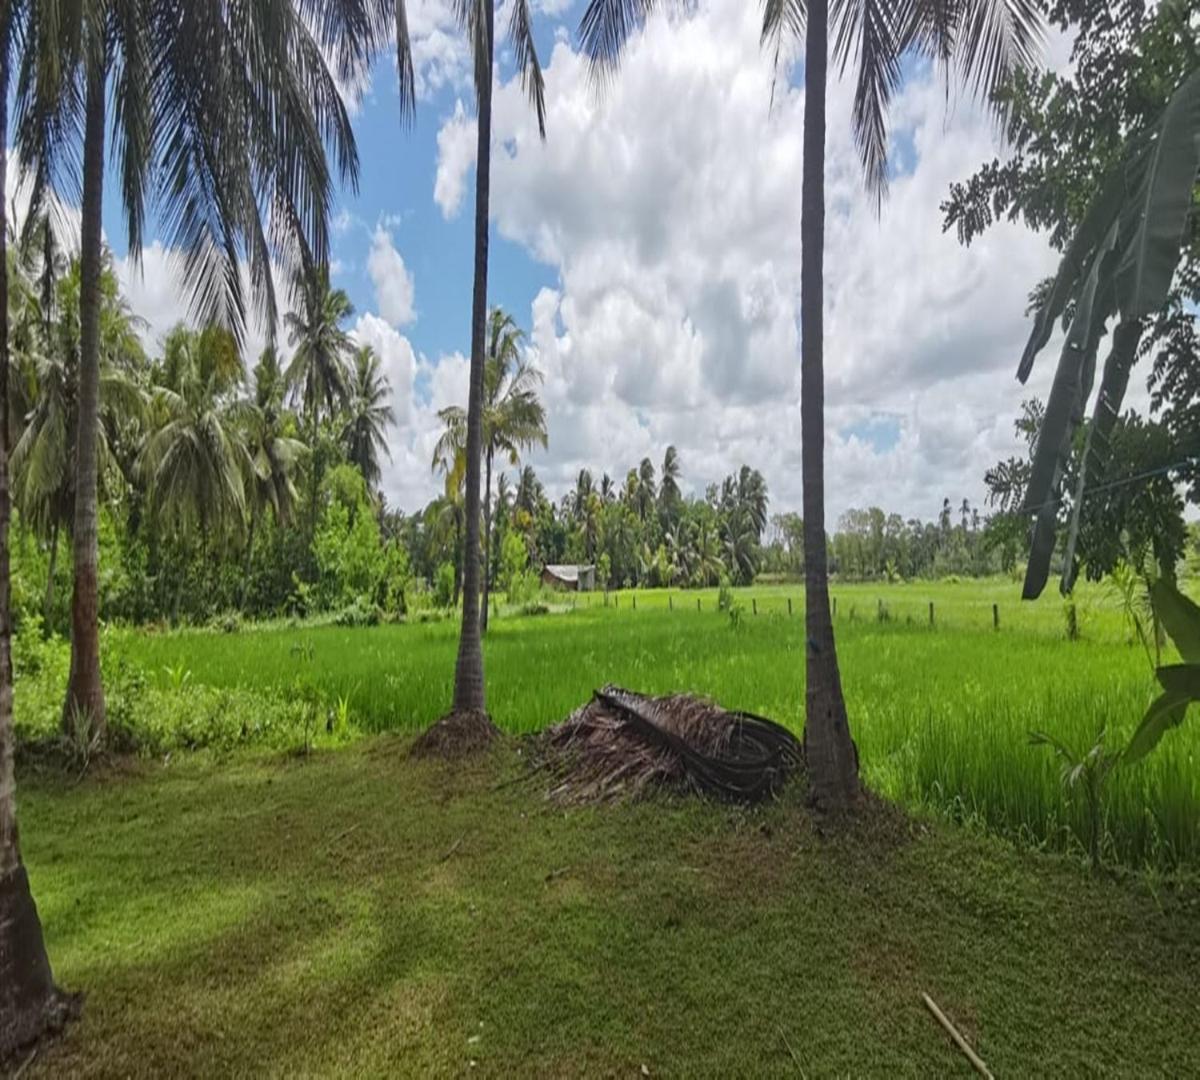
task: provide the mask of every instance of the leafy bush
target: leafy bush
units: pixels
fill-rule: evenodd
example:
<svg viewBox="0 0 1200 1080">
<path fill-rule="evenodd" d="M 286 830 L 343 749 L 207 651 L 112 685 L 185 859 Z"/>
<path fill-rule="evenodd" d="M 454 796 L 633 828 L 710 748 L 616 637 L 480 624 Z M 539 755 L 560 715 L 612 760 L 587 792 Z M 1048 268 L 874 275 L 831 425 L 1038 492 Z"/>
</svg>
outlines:
<svg viewBox="0 0 1200 1080">
<path fill-rule="evenodd" d="M 455 569 L 453 564 L 447 561 L 440 564 L 435 572 L 433 593 L 435 605 L 441 608 L 447 608 L 452 606 L 453 601 L 455 577 Z"/>
<path fill-rule="evenodd" d="M 108 662 L 104 673 L 108 735 L 103 747 L 87 742 L 80 727 L 76 737 L 61 730 L 61 710 L 70 662 L 69 644 L 56 637 L 43 640 L 34 627 L 14 638 L 14 719 L 18 753 L 23 756 L 31 752 L 60 761 L 73 770 L 83 769 L 98 752 L 158 755 L 176 750 L 211 749 L 223 751 L 250 744 L 285 749 L 311 745 L 317 736 L 341 742 L 354 732 L 348 698 L 331 709 L 317 690 L 297 684 L 287 689 L 217 688 L 194 682 L 191 671 L 182 664 L 167 668 L 156 678 L 148 679 L 144 670 L 118 654 Z M 114 656 L 114 650 L 105 650 L 106 659 Z"/>
<path fill-rule="evenodd" d="M 379 625 L 381 619 L 380 610 L 360 596 L 338 612 L 333 619 L 334 625 L 341 627 L 367 627 Z"/>
<path fill-rule="evenodd" d="M 508 602 L 513 605 L 526 605 L 532 603 L 541 588 L 540 577 L 530 569 L 513 576 L 509 581 L 507 594 Z"/>
<path fill-rule="evenodd" d="M 549 614 L 551 609 L 548 605 L 540 601 L 531 601 L 524 604 L 520 609 L 520 615 L 536 616 Z"/>
</svg>

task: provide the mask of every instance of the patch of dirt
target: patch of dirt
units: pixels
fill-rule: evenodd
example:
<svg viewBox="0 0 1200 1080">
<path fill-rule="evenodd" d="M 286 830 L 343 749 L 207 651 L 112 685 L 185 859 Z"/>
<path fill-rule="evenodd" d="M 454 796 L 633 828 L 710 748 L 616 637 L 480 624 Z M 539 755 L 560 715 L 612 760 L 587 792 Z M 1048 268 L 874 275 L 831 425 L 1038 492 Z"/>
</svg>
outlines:
<svg viewBox="0 0 1200 1080">
<path fill-rule="evenodd" d="M 561 803 L 600 802 L 616 798 L 635 798 L 665 789 L 749 803 L 772 797 L 803 764 L 803 746 L 789 730 L 767 719 L 742 712 L 731 712 L 702 697 L 684 694 L 653 698 L 611 685 L 595 692 L 590 702 L 534 739 L 533 764 L 550 773 L 555 782 L 548 796 Z"/>
<path fill-rule="evenodd" d="M 441 718 L 417 738 L 411 747 L 410 756 L 423 759 L 456 760 L 473 755 L 489 748 L 502 735 L 488 714 L 480 711 L 452 711 Z"/>
</svg>

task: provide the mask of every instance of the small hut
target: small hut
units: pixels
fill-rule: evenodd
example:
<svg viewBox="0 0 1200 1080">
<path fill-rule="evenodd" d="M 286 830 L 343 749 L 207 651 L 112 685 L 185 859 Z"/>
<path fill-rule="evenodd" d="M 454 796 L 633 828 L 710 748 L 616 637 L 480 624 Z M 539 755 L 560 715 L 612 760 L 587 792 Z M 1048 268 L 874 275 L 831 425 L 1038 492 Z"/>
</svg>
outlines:
<svg viewBox="0 0 1200 1080">
<path fill-rule="evenodd" d="M 545 565 L 542 571 L 541 577 L 542 585 L 562 591 L 586 592 L 595 590 L 595 565 Z"/>
</svg>

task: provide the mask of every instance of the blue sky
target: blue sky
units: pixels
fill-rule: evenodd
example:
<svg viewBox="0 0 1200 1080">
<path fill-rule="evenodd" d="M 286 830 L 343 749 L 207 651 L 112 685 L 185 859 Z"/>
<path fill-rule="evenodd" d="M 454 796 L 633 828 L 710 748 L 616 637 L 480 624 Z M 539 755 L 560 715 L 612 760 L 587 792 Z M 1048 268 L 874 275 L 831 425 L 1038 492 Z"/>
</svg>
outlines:
<svg viewBox="0 0 1200 1080">
<path fill-rule="evenodd" d="M 489 300 L 508 309 L 528 332 L 529 357 L 543 373 L 551 446 L 529 456 L 553 496 L 562 495 L 582 466 L 620 478 L 645 455 L 658 462 L 670 443 L 681 452 L 685 488 L 698 492 L 745 463 L 763 470 L 777 510 L 800 505 L 798 356 L 799 208 L 803 98 L 794 69 L 771 97 L 772 73 L 759 45 L 759 8 L 742 0 L 697 0 L 692 16 L 672 23 L 657 17 L 632 39 L 621 72 L 606 93 L 598 94 L 573 43 L 581 2 L 534 0 L 539 51 L 547 81 L 548 139 L 543 145 L 502 41 L 495 94 Z M 1018 227 L 1001 226 L 967 250 L 942 232 L 938 206 L 948 187 L 997 154 L 993 124 L 967 101 L 950 100 L 926 69 L 913 69 L 893 108 L 892 193 L 880 217 L 864 190 L 849 125 L 851 87 L 831 86 L 827 146 L 826 336 L 828 513 L 875 503 L 908 515 L 935 516 L 943 497 L 980 499 L 984 469 L 1016 448 L 1011 426 L 1023 393 L 1012 377 L 1025 333 L 1025 294 L 1051 265 L 1044 241 Z M 439 407 L 465 399 L 473 252 L 473 94 L 463 45 L 444 0 L 409 0 L 421 99 L 413 127 L 399 124 L 391 56 L 382 57 L 353 116 L 362 168 L 358 192 L 343 192 L 335 207 L 334 278 L 356 305 L 351 331 L 383 355 L 397 415 L 383 484 L 390 501 L 411 510 L 438 492 L 429 464 Z M 165 252 L 147 249 L 143 278 L 124 270 L 131 300 L 158 336 L 187 310 L 169 276 Z M 125 253 L 120 209 L 110 191 L 104 224 L 117 255 Z"/>
</svg>

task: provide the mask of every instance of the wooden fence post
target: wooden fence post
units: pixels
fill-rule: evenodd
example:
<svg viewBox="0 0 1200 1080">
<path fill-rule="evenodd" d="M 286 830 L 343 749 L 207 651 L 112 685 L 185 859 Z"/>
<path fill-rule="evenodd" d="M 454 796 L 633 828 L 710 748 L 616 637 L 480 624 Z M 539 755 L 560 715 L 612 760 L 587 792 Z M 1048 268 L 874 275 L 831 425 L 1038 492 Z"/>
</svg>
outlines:
<svg viewBox="0 0 1200 1080">
<path fill-rule="evenodd" d="M 837 613 L 837 598 L 833 596 L 832 601 L 832 617 L 836 619 Z"/>
<path fill-rule="evenodd" d="M 669 611 L 673 611 L 673 598 L 671 594 L 668 594 L 668 605 Z"/>
<path fill-rule="evenodd" d="M 699 613 L 701 610 L 701 598 L 698 596 L 696 600 L 696 608 Z"/>
<path fill-rule="evenodd" d="M 636 593 L 632 593 L 632 609 L 636 611 L 637 607 L 636 597 Z"/>
<path fill-rule="evenodd" d="M 793 612 L 792 609 L 792 598 L 789 596 L 787 599 L 787 608 L 789 616 L 791 616 Z"/>
<path fill-rule="evenodd" d="M 757 602 L 756 598 L 752 598 L 752 611 L 753 615 L 757 616 Z"/>
<path fill-rule="evenodd" d="M 994 630 L 998 630 L 1000 625 L 998 603 L 993 603 L 992 607 L 993 621 L 993 626 Z"/>
<path fill-rule="evenodd" d="M 932 628 L 935 624 L 935 614 L 934 601 L 929 601 L 929 624 Z"/>
</svg>

